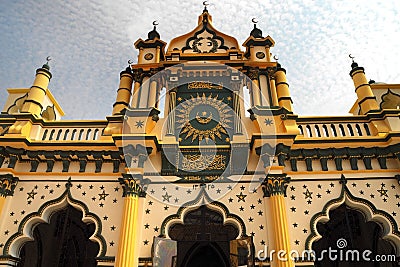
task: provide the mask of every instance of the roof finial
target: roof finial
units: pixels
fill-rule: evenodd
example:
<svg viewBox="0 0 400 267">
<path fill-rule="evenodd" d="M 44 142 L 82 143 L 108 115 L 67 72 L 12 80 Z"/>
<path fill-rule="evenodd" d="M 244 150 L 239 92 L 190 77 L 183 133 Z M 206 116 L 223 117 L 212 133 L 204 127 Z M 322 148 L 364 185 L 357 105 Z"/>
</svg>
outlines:
<svg viewBox="0 0 400 267">
<path fill-rule="evenodd" d="M 358 65 L 354 60 L 355 57 L 350 54 L 349 53 L 349 58 L 351 58 L 352 62 L 351 66 L 352 68 L 353 69 L 357 67 L 358 67 Z"/>
<path fill-rule="evenodd" d="M 41 67 L 48 70 L 50 70 L 49 61 L 50 61 L 53 59 L 49 56 L 46 57 L 46 63 Z"/>
<path fill-rule="evenodd" d="M 204 8 L 203 12 L 208 12 L 207 7 L 209 5 L 208 1 L 203 1 L 203 4 Z"/>
<path fill-rule="evenodd" d="M 279 62 L 278 63 L 279 57 L 276 55 L 274 55 L 273 58 L 276 62 L 277 64 L 277 68 L 280 68 L 281 66 Z"/>
<path fill-rule="evenodd" d="M 257 27 L 258 20 L 256 18 L 252 18 L 252 23 L 254 23 L 254 28 L 251 32 L 250 35 L 256 38 L 263 38 L 262 35 L 262 31 L 259 29 Z"/>
<path fill-rule="evenodd" d="M 156 30 L 156 26 L 159 24 L 157 20 L 156 20 L 152 22 L 153 27 L 154 25 L 152 32 L 151 30 L 148 34 L 148 40 L 154 40 L 156 38 L 160 39 L 160 35 L 159 34 Z"/>
</svg>

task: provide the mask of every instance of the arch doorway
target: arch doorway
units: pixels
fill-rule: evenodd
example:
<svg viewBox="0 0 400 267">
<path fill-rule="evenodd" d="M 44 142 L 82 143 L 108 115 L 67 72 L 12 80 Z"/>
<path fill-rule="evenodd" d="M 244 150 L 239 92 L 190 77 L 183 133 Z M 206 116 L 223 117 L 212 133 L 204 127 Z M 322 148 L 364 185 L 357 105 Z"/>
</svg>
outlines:
<svg viewBox="0 0 400 267">
<path fill-rule="evenodd" d="M 329 216 L 330 220 L 325 223 L 317 223 L 317 232 L 322 235 L 321 239 L 313 243 L 312 248 L 316 253 L 317 257 L 315 264 L 316 267 L 380 267 L 392 267 L 397 266 L 395 262 L 380 262 L 363 260 L 362 253 L 367 250 L 371 251 L 371 255 L 367 255 L 369 259 L 374 259 L 376 255 L 396 255 L 395 249 L 390 242 L 383 239 L 384 233 L 382 226 L 376 222 L 370 221 L 367 222 L 365 217 L 361 212 L 351 208 L 344 203 L 334 210 L 330 211 Z M 337 251 L 333 256 L 337 255 L 337 260 L 330 259 L 328 253 L 325 252 L 323 259 L 319 259 L 325 249 L 327 252 L 330 248 Z M 350 253 L 346 254 L 347 250 L 357 250 L 359 253 L 359 261 L 355 253 L 354 259 Z M 342 250 L 344 256 L 340 256 L 339 250 Z"/>
<path fill-rule="evenodd" d="M 230 241 L 236 239 L 239 234 L 239 230 L 234 224 L 224 224 L 223 216 L 218 212 L 209 208 L 205 204 L 187 214 L 184 218 L 183 223 L 176 223 L 169 228 L 169 235 L 171 239 L 177 241 L 178 256 L 177 261 L 177 266 L 184 267 L 229 267 Z"/>
<path fill-rule="evenodd" d="M 20 252 L 20 260 L 17 266 L 22 267 L 86 267 L 97 266 L 96 257 L 99 251 L 99 245 L 89 239 L 95 231 L 95 227 L 94 223 L 87 224 L 82 221 L 82 212 L 69 205 L 64 208 L 54 213 L 51 217 L 49 224 L 43 223 L 36 226 L 33 231 L 33 235 L 34 241 L 25 242 Z"/>
</svg>

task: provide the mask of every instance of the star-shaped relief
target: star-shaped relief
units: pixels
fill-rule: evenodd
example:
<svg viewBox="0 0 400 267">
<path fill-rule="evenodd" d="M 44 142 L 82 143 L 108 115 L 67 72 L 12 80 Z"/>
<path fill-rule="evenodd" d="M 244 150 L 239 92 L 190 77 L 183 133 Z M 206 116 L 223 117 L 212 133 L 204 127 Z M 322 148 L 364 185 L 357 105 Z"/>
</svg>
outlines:
<svg viewBox="0 0 400 267">
<path fill-rule="evenodd" d="M 143 128 L 144 124 L 144 121 L 140 120 L 138 121 L 136 121 L 135 124 L 136 128 Z"/>
<path fill-rule="evenodd" d="M 387 191 L 389 190 L 385 189 L 384 190 L 384 185 L 382 185 L 380 189 L 376 191 L 379 192 L 381 197 L 384 196 L 388 197 Z"/>
<path fill-rule="evenodd" d="M 313 193 L 308 190 L 310 189 L 307 189 L 306 192 L 303 192 L 304 196 L 305 194 L 305 199 L 312 199 L 312 195 Z"/>
<path fill-rule="evenodd" d="M 167 194 L 169 193 L 167 192 L 166 191 L 165 195 L 162 195 L 163 199 L 163 202 L 168 201 L 166 202 L 170 202 L 170 198 L 173 196 Z"/>
<path fill-rule="evenodd" d="M 32 191 L 27 193 L 28 197 L 27 196 L 27 200 L 31 199 L 35 199 L 34 198 L 37 193 L 38 192 L 35 192 L 32 188 Z"/>
<path fill-rule="evenodd" d="M 240 194 L 235 196 L 239 197 L 238 198 L 238 202 L 242 201 L 245 202 L 245 197 L 246 199 L 247 195 L 244 195 L 243 192 L 240 192 Z"/>
<path fill-rule="evenodd" d="M 103 192 L 101 194 L 97 194 L 99 195 L 99 200 L 106 200 L 106 197 L 110 194 L 106 194 L 104 189 Z"/>
</svg>

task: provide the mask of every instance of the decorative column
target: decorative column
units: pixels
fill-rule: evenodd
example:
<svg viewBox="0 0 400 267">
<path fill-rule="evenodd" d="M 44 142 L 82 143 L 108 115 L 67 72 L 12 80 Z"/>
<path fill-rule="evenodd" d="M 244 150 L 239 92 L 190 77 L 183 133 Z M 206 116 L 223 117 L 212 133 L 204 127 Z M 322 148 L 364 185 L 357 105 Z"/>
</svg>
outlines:
<svg viewBox="0 0 400 267">
<path fill-rule="evenodd" d="M 151 79 L 149 90 L 148 101 L 148 107 L 154 108 L 156 107 L 157 95 L 157 81 L 155 79 Z"/>
<path fill-rule="evenodd" d="M 267 74 L 264 70 L 264 72 L 261 72 L 259 76 L 259 80 L 261 93 L 261 102 L 262 106 L 271 106 L 270 96 L 268 91 L 268 85 Z"/>
<path fill-rule="evenodd" d="M 365 75 L 364 69 L 363 67 L 359 67 L 357 63 L 353 61 L 352 66 L 351 64 L 352 69 L 349 73 L 353 81 L 358 100 L 358 105 L 360 106 L 361 114 L 365 114 L 371 111 L 375 111 L 380 109 L 377 102 L 375 97 Z"/>
<path fill-rule="evenodd" d="M 14 190 L 16 187 L 19 180 L 19 178 L 15 177 L 14 177 L 10 174 L 6 174 L 4 175 L 0 175 L 0 216 L 1 218 L 2 211 L 5 205 L 7 195 L 8 196 L 13 196 L 14 192 Z"/>
<path fill-rule="evenodd" d="M 241 110 L 240 95 L 240 91 L 242 83 L 240 81 L 238 82 L 232 82 L 231 84 L 233 89 L 232 94 L 233 92 L 233 107 L 235 112 L 234 125 L 234 133 L 237 134 L 242 134 L 242 117 Z"/>
<path fill-rule="evenodd" d="M 36 76 L 32 86 L 29 91 L 27 99 L 24 102 L 22 107 L 21 112 L 26 113 L 30 113 L 39 117 L 43 108 L 43 101 L 48 89 L 48 85 L 52 76 L 49 65 L 46 63 L 40 68 L 36 70 Z"/>
<path fill-rule="evenodd" d="M 113 109 L 112 114 L 114 115 L 120 113 L 125 108 L 129 107 L 130 98 L 131 98 L 132 85 L 133 79 L 130 67 L 127 67 L 125 70 L 120 73 L 120 81 L 119 88 L 117 92 L 117 96 L 116 101 L 113 106 Z"/>
<path fill-rule="evenodd" d="M 166 135 L 175 135 L 175 117 L 176 99 L 176 88 L 174 88 L 169 91 L 169 99 L 168 112 L 167 131 Z"/>
<path fill-rule="evenodd" d="M 248 75 L 249 77 L 252 81 L 250 88 L 251 92 L 252 106 L 260 106 L 261 104 L 260 91 L 258 77 L 258 71 L 255 69 L 253 68 L 249 70 Z"/>
<path fill-rule="evenodd" d="M 134 82 L 132 98 L 131 103 L 131 107 L 134 109 L 139 107 L 139 102 L 138 104 L 139 96 L 140 92 L 139 91 L 141 84 L 142 78 L 143 78 L 141 74 L 143 74 L 138 70 L 133 70 L 134 75 L 133 77 L 135 82 Z"/>
<path fill-rule="evenodd" d="M 124 205 L 122 222 L 120 228 L 120 237 L 117 257 L 115 266 L 119 267 L 138 266 L 138 254 L 139 244 L 138 235 L 140 231 L 139 227 L 140 223 L 138 222 L 139 208 L 139 197 L 145 197 L 145 193 L 140 185 L 141 175 L 135 175 L 123 174 L 123 178 L 119 178 L 119 180 L 122 185 L 123 189 Z"/>
<path fill-rule="evenodd" d="M 131 145 L 124 148 L 125 160 L 127 165 L 126 172 L 119 181 L 123 188 L 124 205 L 123 214 L 120 230 L 120 238 L 115 267 L 131 267 L 138 266 L 139 251 L 140 245 L 140 226 L 142 222 L 143 204 L 143 200 L 146 196 L 143 180 L 144 164 L 148 157 L 148 155 L 151 151 L 147 152 L 146 148 L 140 145 L 136 145 L 136 148 Z M 132 163 L 137 161 L 137 166 Z"/>
<path fill-rule="evenodd" d="M 294 267 L 294 262 L 290 258 L 290 239 L 289 235 L 287 213 L 285 201 L 286 191 L 290 178 L 285 174 L 267 174 L 267 176 L 263 183 L 264 198 L 270 198 L 264 204 L 269 206 L 265 208 L 271 212 L 272 231 L 273 245 L 272 250 L 273 248 L 276 252 L 271 260 L 271 266 L 282 267 Z M 288 260 L 279 260 L 277 256 L 287 259 Z M 283 251 L 287 254 L 279 254 L 279 251 Z"/>
<path fill-rule="evenodd" d="M 289 84 L 287 83 L 286 74 L 286 70 L 283 68 L 278 64 L 277 69 L 275 73 L 275 86 L 276 86 L 278 102 L 279 106 L 284 108 L 290 112 L 292 112 L 292 101 L 289 90 Z"/>
</svg>

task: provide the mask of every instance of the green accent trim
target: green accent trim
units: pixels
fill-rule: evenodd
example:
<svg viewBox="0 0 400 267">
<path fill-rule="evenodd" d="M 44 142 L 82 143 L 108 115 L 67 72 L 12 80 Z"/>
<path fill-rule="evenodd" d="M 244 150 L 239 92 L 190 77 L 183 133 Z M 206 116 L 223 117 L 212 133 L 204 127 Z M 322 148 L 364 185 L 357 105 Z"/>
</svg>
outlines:
<svg viewBox="0 0 400 267">
<path fill-rule="evenodd" d="M 36 217 L 42 218 L 44 210 L 48 207 L 61 202 L 66 198 L 71 202 L 83 208 L 84 212 L 86 216 L 84 217 L 89 217 L 95 221 L 98 226 L 94 235 L 100 240 L 100 245 L 99 257 L 105 257 L 106 252 L 107 248 L 107 244 L 105 238 L 101 234 L 102 228 L 102 224 L 100 218 L 96 214 L 89 212 L 89 210 L 85 203 L 77 200 L 72 197 L 70 189 L 72 185 L 70 177 L 66 184 L 66 188 L 60 197 L 49 201 L 40 206 L 39 211 L 31 213 L 24 217 L 24 218 L 20 223 L 18 227 L 17 233 L 13 234 L 6 242 L 3 250 L 3 256 L 8 256 L 10 247 L 13 241 L 17 238 L 24 235 L 23 232 L 26 224 L 31 218 Z"/>
<path fill-rule="evenodd" d="M 347 180 L 342 173 L 341 179 L 340 177 L 340 182 L 342 186 L 341 192 L 339 197 L 331 200 L 326 203 L 321 212 L 314 214 L 310 221 L 310 225 L 311 233 L 307 238 L 305 244 L 305 250 L 312 249 L 312 245 L 311 240 L 318 236 L 316 231 L 318 220 L 319 218 L 328 216 L 328 210 L 335 204 L 345 202 L 345 196 L 347 196 L 351 201 L 360 203 L 366 206 L 371 209 L 372 213 L 385 217 L 389 222 L 392 226 L 393 230 L 392 234 L 396 235 L 400 238 L 400 234 L 396 220 L 394 220 L 392 216 L 386 212 L 376 208 L 373 203 L 365 199 L 360 198 L 353 196 L 349 189 L 347 187 Z M 364 214 L 363 210 L 359 210 L 360 212 Z"/>
<path fill-rule="evenodd" d="M 242 219 L 238 216 L 229 212 L 229 209 L 222 203 L 211 199 L 205 190 L 203 186 L 198 195 L 195 199 L 184 204 L 179 208 L 176 214 L 171 215 L 164 219 L 164 220 L 161 225 L 160 232 L 160 236 L 165 236 L 166 225 L 172 220 L 176 219 L 180 219 L 184 210 L 188 207 L 194 206 L 197 204 L 201 204 L 196 206 L 199 207 L 205 203 L 199 203 L 203 196 L 208 201 L 209 205 L 216 206 L 221 208 L 225 214 L 227 219 L 230 218 L 235 220 L 239 223 L 242 228 L 241 238 L 247 236 L 246 231 L 246 226 Z"/>
</svg>

